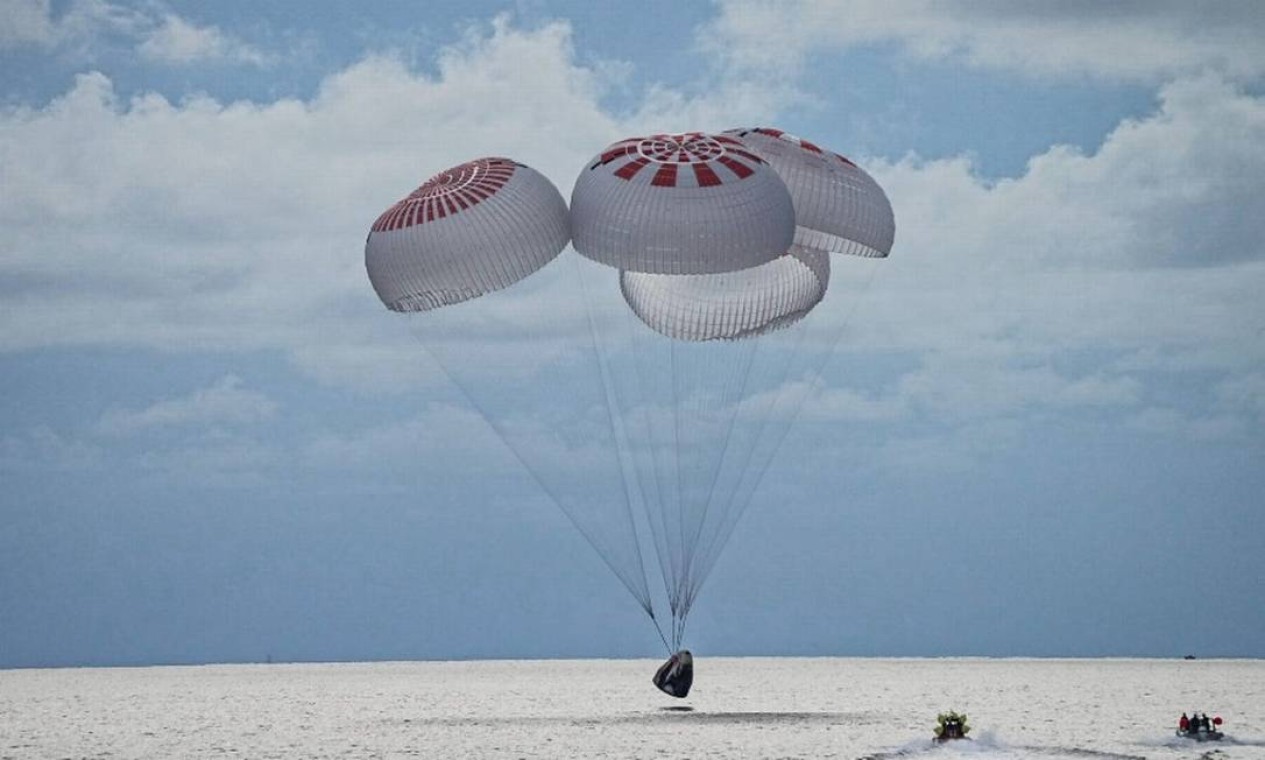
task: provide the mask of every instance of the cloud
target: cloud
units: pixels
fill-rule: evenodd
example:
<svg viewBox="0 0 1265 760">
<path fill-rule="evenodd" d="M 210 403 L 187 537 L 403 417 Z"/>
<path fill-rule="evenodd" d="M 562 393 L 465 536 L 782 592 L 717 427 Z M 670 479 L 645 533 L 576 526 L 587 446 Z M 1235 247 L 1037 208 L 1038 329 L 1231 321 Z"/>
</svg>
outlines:
<svg viewBox="0 0 1265 760">
<path fill-rule="evenodd" d="M 189 350 L 246 350 L 264 348 L 294 351 L 315 366 L 325 351 L 354 354 L 380 340 L 384 315 L 364 277 L 362 253 L 366 228 L 381 211 L 435 172 L 480 155 L 509 155 L 544 171 L 564 188 L 591 151 L 617 138 L 619 128 L 595 106 L 597 85 L 588 70 L 572 65 L 568 28 L 560 23 L 525 33 L 500 24 L 443 52 L 436 79 L 410 71 L 397 59 L 373 56 L 327 79 L 314 100 L 223 104 L 198 96 L 177 104 L 153 94 L 120 103 L 107 76 L 83 74 L 69 92 L 43 108 L 17 108 L 0 115 L 0 156 L 6 181 L 0 191 L 0 222 L 6 230 L 7 248 L 0 272 L 19 287 L 6 289 L 2 350 L 51 345 L 127 345 Z M 362 369 L 366 364 L 349 359 L 328 364 Z"/>
<path fill-rule="evenodd" d="M 437 171 L 480 155 L 508 155 L 542 170 L 566 194 L 580 165 L 604 145 L 660 118 L 726 120 L 781 100 L 739 101 L 653 89 L 627 117 L 603 110 L 603 67 L 577 64 L 567 23 L 521 30 L 502 17 L 440 50 L 433 75 L 415 71 L 393 56 L 372 55 L 326 78 L 312 99 L 222 103 L 198 95 L 175 103 L 153 93 L 122 101 L 105 74 L 85 73 L 66 94 L 45 106 L 0 112 L 0 223 L 6 232 L 0 350 L 17 351 L 52 346 L 119 346 L 181 351 L 280 351 L 322 382 L 372 388 L 415 387 L 424 363 L 413 340 L 379 306 L 363 274 L 364 232 L 378 213 Z M 898 224 L 896 248 L 868 286 L 846 291 L 848 262 L 841 262 L 831 292 L 814 317 L 846 320 L 848 350 L 905 353 L 917 368 L 887 388 L 837 387 L 821 397 L 812 413 L 880 419 L 921 412 L 997 417 L 1045 406 L 1085 408 L 1147 404 L 1146 378 L 1126 365 L 1151 359 L 1173 372 L 1204 366 L 1226 374 L 1226 381 L 1265 362 L 1265 307 L 1259 299 L 1265 262 L 1265 102 L 1221 76 L 1205 73 L 1164 84 L 1154 113 L 1119 124 L 1092 153 L 1056 145 L 1031 159 L 1024 175 L 995 182 L 977 176 L 968 157 L 866 162 L 893 200 Z M 716 77 L 735 87 L 744 68 L 723 57 Z M 823 25 L 833 10 L 808 3 L 803 8 Z M 546 316 L 520 302 L 506 306 L 534 319 Z M 860 26 L 877 22 L 862 3 L 856 11 Z"/>
<path fill-rule="evenodd" d="M 198 26 L 175 15 L 168 13 L 163 16 L 161 22 L 149 32 L 137 49 L 138 53 L 147 60 L 181 64 L 212 61 L 225 61 L 258 65 L 266 64 L 270 58 L 260 51 L 227 35 L 215 26 Z"/>
<path fill-rule="evenodd" d="M 287 463 L 289 452 L 272 443 L 241 436 L 210 436 L 183 441 L 180 446 L 146 449 L 128 458 L 128 463 L 135 467 L 140 477 L 152 484 L 173 483 L 183 485 L 194 483 L 205 486 L 245 487 L 255 489 L 285 481 L 283 468 Z"/>
<path fill-rule="evenodd" d="M 911 412 L 907 399 L 893 394 L 883 395 L 845 387 L 826 387 L 806 399 L 797 418 L 810 422 L 823 421 L 854 421 L 877 422 L 897 420 L 908 416 Z"/>
<path fill-rule="evenodd" d="M 1149 407 L 1138 412 L 1127 420 L 1128 427 L 1141 432 L 1184 440 L 1206 442 L 1232 440 L 1239 438 L 1246 432 L 1245 422 L 1240 416 L 1227 414 L 1195 415 L 1170 407 Z"/>
<path fill-rule="evenodd" d="M 1143 384 L 1133 377 L 1105 374 L 1099 371 L 1082 376 L 1061 372 L 1046 364 L 1026 364 L 1021 351 L 995 348 L 990 351 L 971 350 L 923 354 L 922 365 L 878 386 L 878 390 L 845 386 L 847 373 L 833 384 L 818 381 L 811 390 L 798 390 L 804 400 L 797 418 L 810 422 L 839 422 L 896 423 L 921 417 L 944 421 L 1016 417 L 1040 409 L 1081 410 L 1099 414 L 1112 409 L 1130 409 L 1140 403 L 1146 392 Z M 785 397 L 798 392 L 784 387 L 781 392 Z"/>
<path fill-rule="evenodd" d="M 72 49 L 89 60 L 101 45 L 121 41 L 133 46 L 143 59 L 156 63 L 179 64 L 218 62 L 256 65 L 270 63 L 270 56 L 213 26 L 202 26 L 158 6 L 144 6 L 137 8 L 107 0 L 75 0 L 59 15 L 55 16 L 49 0 L 0 0 L 0 50 L 28 46 L 50 49 Z"/>
<path fill-rule="evenodd" d="M 97 426 L 98 432 L 108 435 L 128 435 L 155 429 L 166 429 L 190 426 L 249 425 L 269 419 L 275 414 L 277 404 L 262 393 L 245 389 L 240 378 L 229 374 L 208 388 L 198 390 L 185 397 L 160 401 L 140 410 L 112 410 L 103 415 Z"/>
<path fill-rule="evenodd" d="M 398 421 L 356 431 L 322 433 L 303 445 L 300 458 L 304 465 L 322 470 L 396 469 L 403 467 L 414 469 L 440 469 L 459 460 L 463 467 L 490 473 L 494 467 L 503 467 L 511 454 L 506 450 L 499 456 L 488 457 L 487 452 L 499 445 L 494 440 L 495 435 L 485 420 L 472 410 L 434 402 L 421 415 L 410 415 Z M 480 465 L 490 459 L 494 460 L 492 467 L 484 469 Z"/>
<path fill-rule="evenodd" d="M 959 61 L 974 66 L 1058 79 L 1089 77 L 1152 84 L 1209 70 L 1240 80 L 1256 79 L 1265 74 L 1265 18 L 1252 0 L 1218 3 L 1212 6 L 1173 1 L 1055 4 L 1038 2 L 957 2 L 858 0 L 844 4 L 827 0 L 772 2 L 765 0 L 721 0 L 718 17 L 699 32 L 700 45 L 737 68 L 774 77 L 805 69 L 814 54 L 837 52 L 851 47 L 896 43 L 918 59 Z"/>
<path fill-rule="evenodd" d="M 601 74 L 575 63 L 567 24 L 556 23 L 521 32 L 502 19 L 475 28 L 438 54 L 436 76 L 415 72 L 395 57 L 375 54 L 327 78 L 313 100 L 223 104 L 197 95 L 177 104 L 153 94 L 120 101 L 108 76 L 95 72 L 80 76 L 70 91 L 45 107 L 12 109 L 0 121 L 0 141 L 7 181 L 0 193 L 0 213 L 13 242 L 12 254 L 0 267 L 15 287 L 0 349 L 20 350 L 41 345 L 124 345 L 186 350 L 284 349 L 306 370 L 326 381 L 377 387 L 416 382 L 417 348 L 386 316 L 365 282 L 362 259 L 364 233 L 376 215 L 433 173 L 480 155 L 508 155 L 544 171 L 566 193 L 577 170 L 592 154 L 627 131 L 598 107 L 604 87 Z"/>
<path fill-rule="evenodd" d="M 931 476 L 935 478 L 947 473 L 968 473 L 976 470 L 980 462 L 994 457 L 1017 444 L 1023 437 L 1023 423 L 1012 419 L 987 419 L 955 426 L 932 433 L 922 433 L 906 436 L 893 436 L 880 439 L 878 456 L 873 459 L 874 466 L 902 478 Z"/>
<path fill-rule="evenodd" d="M 91 58 L 93 51 L 105 43 L 116 39 L 136 40 L 147 34 L 158 21 L 144 11 L 106 0 L 74 0 L 58 14 L 54 14 L 51 3 L 46 0 L 0 0 L 0 50 L 9 47 L 34 46 L 49 50 L 70 50 L 85 58 Z"/>
<path fill-rule="evenodd" d="M 46 425 L 39 425 L 23 433 L 9 433 L 0 438 L 0 470 L 28 470 L 33 469 L 61 471 L 75 471 L 96 468 L 104 460 L 104 453 L 99 446 L 87 441 L 74 439 L 59 433 Z"/>
<path fill-rule="evenodd" d="M 0 50 L 27 45 L 43 46 L 49 44 L 55 35 L 54 27 L 50 17 L 50 0 L 0 0 Z"/>
<path fill-rule="evenodd" d="M 1230 378 L 1219 383 L 1215 389 L 1218 406 L 1227 412 L 1243 414 L 1250 418 L 1254 416 L 1257 424 L 1265 427 L 1265 373 L 1253 372 Z"/>
<path fill-rule="evenodd" d="M 1265 259 L 1265 252 L 1255 242 L 1265 225 L 1265 206 L 1258 198 L 1265 161 L 1265 100 L 1246 94 L 1219 77 L 1204 76 L 1170 83 L 1159 90 L 1159 109 L 1147 118 L 1122 122 L 1091 156 L 1061 145 L 1031 159 L 1023 176 L 988 184 L 973 176 L 970 162 L 960 158 L 922 164 L 914 158 L 892 167 L 876 167 L 899 211 L 898 243 L 902 249 L 930 242 L 923 232 L 952 236 L 939 242 L 988 245 L 987 255 L 1006 257 L 997 264 L 1065 270 L 1084 268 L 1102 271 L 1173 266 L 1196 266 Z"/>
<path fill-rule="evenodd" d="M 1024 176 L 993 182 L 978 178 L 965 158 L 923 162 L 914 156 L 893 164 L 871 163 L 870 168 L 886 189 L 897 211 L 897 245 L 857 307 L 850 341 L 868 346 L 915 350 L 941 346 L 960 355 L 1001 347 L 1032 363 L 1063 352 L 1153 353 L 1173 369 L 1197 366 L 1240 369 L 1265 360 L 1259 333 L 1265 326 L 1265 307 L 1256 294 L 1265 278 L 1265 205 L 1265 100 L 1244 93 L 1216 77 L 1201 77 L 1164 86 L 1158 111 L 1144 119 L 1122 122 L 1092 155 L 1057 146 L 1031 160 Z"/>
<path fill-rule="evenodd" d="M 24 432 L 9 433 L 0 440 L 0 469 L 75 471 L 91 470 L 135 473 L 149 479 L 173 477 L 187 483 L 195 475 L 205 483 L 262 482 L 263 473 L 283 462 L 283 451 L 275 442 L 254 440 L 236 429 L 263 424 L 275 418 L 277 404 L 261 393 L 244 388 L 241 379 L 229 374 L 210 386 L 183 397 L 162 400 L 140 409 L 109 409 L 96 422 L 63 432 L 40 424 Z M 142 433 L 174 433 L 157 443 Z"/>
</svg>

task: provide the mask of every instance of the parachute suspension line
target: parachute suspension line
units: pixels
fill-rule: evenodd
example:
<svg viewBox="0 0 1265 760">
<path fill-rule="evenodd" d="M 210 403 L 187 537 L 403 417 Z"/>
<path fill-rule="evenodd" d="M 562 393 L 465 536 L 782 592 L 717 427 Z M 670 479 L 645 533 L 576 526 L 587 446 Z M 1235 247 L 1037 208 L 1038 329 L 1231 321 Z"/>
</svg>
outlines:
<svg viewBox="0 0 1265 760">
<path fill-rule="evenodd" d="M 748 488 L 739 488 L 736 494 L 739 503 L 725 524 L 721 524 L 706 553 L 706 561 L 708 568 L 717 561 L 721 552 L 753 499 L 755 493 L 802 411 L 806 401 L 813 391 L 813 386 L 809 383 L 798 396 L 792 394 L 787 403 L 786 418 L 773 432 L 773 445 L 763 452 L 752 469 L 755 473 Z M 850 299 L 843 316 L 836 327 L 825 336 L 827 344 L 822 352 L 808 362 L 806 369 L 810 378 L 818 377 L 822 369 L 833 355 L 859 305 L 876 279 L 881 266 L 876 266 L 882 259 L 863 259 L 868 271 L 855 297 Z M 802 330 L 796 338 L 796 353 L 808 339 L 808 330 Z M 765 418 L 767 426 L 778 414 L 775 407 Z M 778 406 L 784 399 L 786 382 L 777 396 Z M 788 364 L 787 375 L 791 371 Z"/>
<path fill-rule="evenodd" d="M 683 623 L 699 590 L 706 579 L 707 569 L 698 564 L 700 540 L 715 500 L 717 486 L 729 454 L 735 427 L 742 412 L 742 401 L 745 397 L 752 369 L 762 341 L 752 340 L 748 341 L 727 341 L 716 347 L 721 354 L 736 353 L 739 358 L 740 372 L 721 372 L 727 380 L 727 388 L 719 402 L 723 406 L 731 406 L 719 455 L 714 464 L 703 501 L 702 511 L 690 543 L 694 550 L 690 565 L 686 571 L 686 595 L 681 614 Z M 724 520 L 724 510 L 732 504 L 726 503 L 719 506 Z M 735 376 L 741 377 L 739 381 L 734 382 Z M 747 349 L 745 343 L 750 343 L 751 347 Z M 731 392 L 736 388 L 736 396 Z"/>
<path fill-rule="evenodd" d="M 664 633 L 663 629 L 656 615 L 651 611 L 649 615 L 657 633 L 667 649 L 669 655 L 673 654 L 676 650 L 673 649 Z"/>
<path fill-rule="evenodd" d="M 651 612 L 650 597 L 643 577 L 643 584 L 641 589 L 621 570 L 611 558 L 611 551 L 595 536 L 566 508 L 565 503 L 528 463 L 525 457 L 512 442 L 512 438 L 484 405 L 478 402 L 477 397 L 449 368 L 433 348 L 422 341 L 423 348 L 453 385 L 488 425 L 541 489 L 568 519 L 645 610 Z"/>
<path fill-rule="evenodd" d="M 682 386 L 685 359 L 676 341 L 667 343 L 669 356 L 669 369 L 667 377 L 672 386 L 672 436 L 673 446 L 669 460 L 675 484 L 675 508 L 672 512 L 673 518 L 672 534 L 677 560 L 677 566 L 671 579 L 674 617 L 678 627 L 683 596 L 683 579 L 688 570 L 689 550 L 686 540 L 686 524 L 690 507 L 690 493 L 688 487 L 690 442 L 683 439 L 688 430 L 688 403 L 694 400 Z M 674 642 L 677 635 L 674 627 Z"/>
<path fill-rule="evenodd" d="M 724 339 L 690 343 L 677 350 L 675 339 L 668 342 L 676 353 L 673 377 L 677 393 L 678 425 L 684 419 L 689 421 L 688 429 L 706 432 L 705 442 L 682 442 L 677 464 L 680 475 L 689 478 L 690 488 L 682 487 L 680 514 L 682 565 L 679 574 L 670 582 L 674 616 L 674 641 L 678 648 L 683 638 L 690 609 L 707 575 L 706 566 L 700 562 L 699 543 L 715 511 L 723 521 L 733 500 L 731 491 L 728 499 L 717 500 L 717 485 L 731 460 L 732 442 L 761 341 Z M 711 378 L 724 378 L 716 393 L 706 393 Z M 702 452 L 711 452 L 710 461 Z"/>
<path fill-rule="evenodd" d="M 629 457 L 640 488 L 642 513 L 651 536 L 657 562 L 670 607 L 674 607 L 677 599 L 669 579 L 677 577 L 678 558 L 670 542 L 669 523 L 669 504 L 672 494 L 665 491 L 669 479 L 665 461 L 670 463 L 669 434 L 656 421 L 663 413 L 651 401 L 666 397 L 655 381 L 663 372 L 651 373 L 650 369 L 658 365 L 654 358 L 654 349 L 660 336 L 647 328 L 629 309 L 621 308 L 612 320 L 612 328 L 623 336 L 606 347 L 613 358 L 621 360 L 620 371 L 611 373 L 618 403 L 615 410 L 622 420 Z"/>
<path fill-rule="evenodd" d="M 741 359 L 743 353 L 731 351 L 733 346 L 711 341 L 684 343 L 673 341 L 675 358 L 673 378 L 677 388 L 678 420 L 681 441 L 678 454 L 678 465 L 681 483 L 681 502 L 679 526 L 682 563 L 680 572 L 675 580 L 677 588 L 677 613 L 683 629 L 695 576 L 693 570 L 696 558 L 697 538 L 706 519 L 707 490 L 722 462 L 722 453 L 717 445 L 721 432 L 733 418 L 733 393 L 736 371 L 728 366 L 735 354 Z M 711 380 L 721 377 L 725 382 L 713 389 Z"/>
<path fill-rule="evenodd" d="M 681 388 L 681 423 L 685 430 L 706 439 L 714 422 L 715 398 L 711 397 L 701 380 L 704 367 L 708 366 L 710 345 L 681 345 L 678 350 L 683 353 L 674 369 L 674 380 Z M 699 440 L 687 440 L 678 453 L 682 484 L 681 533 L 680 539 L 684 558 L 681 574 L 678 578 L 682 606 L 688 592 L 691 563 L 693 559 L 693 526 L 698 522 L 699 498 L 698 480 L 701 472 L 706 466 L 704 447 Z M 686 612 L 683 606 L 677 611 L 683 619 Z"/>
<path fill-rule="evenodd" d="M 645 516 L 655 540 L 656 551 L 659 555 L 661 577 L 671 609 L 675 609 L 675 595 L 669 579 L 676 577 L 679 561 L 669 541 L 669 527 L 668 506 L 672 493 L 665 493 L 665 481 L 669 480 L 668 474 L 661 465 L 667 446 L 656 433 L 658 429 L 654 417 L 656 412 L 649 400 L 657 395 L 652 392 L 652 378 L 647 375 L 647 370 L 652 363 L 646 343 L 652 339 L 642 334 L 640 325 L 635 323 L 632 314 L 626 314 L 624 322 L 630 334 L 629 344 L 633 355 L 632 363 L 638 379 L 638 386 L 646 394 L 639 399 L 638 410 L 644 433 L 641 439 L 643 454 L 649 460 L 638 468 L 638 473 L 653 479 L 656 509 L 645 503 Z"/>
<path fill-rule="evenodd" d="M 803 345 L 817 342 L 805 324 L 798 324 L 782 333 L 789 340 L 778 342 L 763 340 L 717 342 L 707 347 L 709 362 L 694 366 L 727 380 L 719 397 L 690 396 L 682 389 L 695 387 L 688 376 L 690 347 L 677 349 L 675 340 L 669 343 L 675 350 L 669 355 L 674 381 L 674 441 L 677 452 L 681 520 L 676 524 L 687 532 L 678 536 L 685 563 L 673 590 L 673 646 L 680 646 L 692 605 L 766 475 L 815 386 L 807 382 L 787 382 L 799 370 L 807 370 L 807 378 L 816 377 L 832 355 L 858 306 L 860 298 L 849 298 L 844 315 L 824 337 L 826 345 L 801 362 L 793 358 L 804 354 Z M 722 424 L 721 458 L 702 465 L 684 435 L 685 419 L 695 422 L 732 403 L 731 416 L 702 420 Z M 771 382 L 770 391 L 752 409 L 740 406 L 753 382 L 755 367 L 763 360 L 771 371 L 760 382 Z M 685 487 L 684 478 L 701 473 L 707 476 L 703 499 L 699 499 L 699 492 Z M 739 435 L 740 413 L 749 413 L 755 426 Z M 871 264 L 861 290 L 867 292 L 878 272 Z M 719 366 L 732 355 L 739 359 L 731 365 Z M 735 345 L 752 349 L 747 352 L 731 352 Z"/>
<path fill-rule="evenodd" d="M 662 545 L 666 562 L 662 563 L 662 581 L 674 618 L 679 596 L 672 580 L 679 575 L 681 564 L 679 544 L 674 545 L 671 539 L 672 534 L 671 513 L 679 514 L 680 492 L 674 486 L 679 465 L 672 456 L 676 451 L 672 443 L 672 432 L 675 428 L 675 408 L 672 409 L 671 430 L 664 430 L 663 410 L 655 408 L 650 402 L 651 398 L 667 398 L 667 394 L 660 388 L 642 400 L 646 435 L 643 440 L 648 449 L 648 461 L 645 469 L 654 478 L 658 491 L 658 524 L 652 523 L 652 513 L 647 509 L 647 519 L 655 530 L 657 542 Z M 626 323 L 633 335 L 634 363 L 644 388 L 653 389 L 654 377 L 647 373 L 657 362 L 658 357 L 654 349 L 659 336 L 634 321 L 635 317 L 628 313 Z"/>
<path fill-rule="evenodd" d="M 882 261 L 882 259 L 863 259 L 867 266 L 868 272 L 854 299 L 850 299 L 850 305 L 846 312 L 827 349 L 822 355 L 820 361 L 815 365 L 818 372 L 832 356 L 843 336 L 845 329 L 856 311 L 860 303 L 868 293 L 879 272 L 886 267 L 873 265 Z M 795 412 L 798 416 L 798 407 Z"/>
<path fill-rule="evenodd" d="M 620 474 L 624 497 L 624 514 L 633 543 L 637 569 L 640 574 L 641 585 L 646 591 L 645 596 L 638 599 L 646 613 L 655 621 L 652 598 L 648 591 L 648 582 L 642 558 L 641 545 L 633 513 L 634 498 L 632 492 L 632 487 L 624 461 L 627 447 L 623 444 L 627 439 L 626 431 L 615 413 L 618 405 L 607 359 L 601 349 L 593 314 L 592 298 L 585 278 L 580 270 L 579 256 L 570 257 L 574 277 L 579 283 L 585 305 L 586 320 L 589 328 L 590 346 L 594 361 L 598 367 L 602 387 L 607 423 L 610 428 L 620 467 Z"/>
<path fill-rule="evenodd" d="M 644 483 L 643 496 L 654 497 L 643 502 L 645 520 L 653 536 L 660 567 L 661 578 L 674 622 L 680 594 L 672 580 L 680 575 L 681 555 L 679 542 L 672 540 L 678 530 L 669 515 L 679 514 L 679 494 L 668 485 L 676 480 L 671 469 L 677 465 L 673 458 L 675 418 L 666 418 L 664 405 L 670 394 L 663 386 L 665 378 L 672 377 L 662 370 L 670 364 L 671 356 L 662 356 L 662 351 L 671 345 L 635 317 L 632 310 L 620 310 L 618 323 L 625 328 L 627 340 L 623 344 L 628 350 L 624 358 L 630 359 L 632 367 L 620 376 L 633 382 L 626 397 L 639 399 L 628 408 L 632 423 L 641 435 L 640 441 L 632 442 L 636 455 L 637 473 Z M 661 405 L 650 403 L 652 399 L 661 400 Z"/>
<path fill-rule="evenodd" d="M 683 575 L 686 561 L 684 539 L 684 516 L 685 510 L 681 460 L 681 424 L 680 393 L 677 380 L 677 342 L 672 340 L 669 344 L 669 380 L 672 386 L 673 440 L 673 455 L 670 462 L 674 463 L 677 506 L 676 515 L 678 567 Z M 679 575 L 673 579 L 672 608 L 674 623 L 679 613 L 680 593 Z M 674 644 L 676 639 L 674 624 Z"/>
<path fill-rule="evenodd" d="M 706 539 L 700 539 L 701 546 L 697 558 L 701 572 L 705 576 L 709 575 L 734 526 L 739 522 L 759 483 L 759 477 L 751 482 L 746 476 L 761 442 L 770 439 L 766 436 L 772 435 L 775 442 L 772 448 L 774 455 L 781 445 L 775 419 L 785 390 L 786 380 L 793 370 L 794 362 L 789 359 L 773 365 L 782 369 L 774 377 L 776 392 L 768 394 L 759 411 L 754 413 L 754 418 L 760 420 L 757 431 L 752 437 L 751 445 L 739 454 L 741 464 L 729 494 L 720 497 L 727 500 L 728 509 L 717 522 L 714 529 Z M 789 357 L 798 356 L 807 332 L 804 323 L 800 322 L 782 334 L 794 336 L 789 342 Z M 750 488 L 743 489 L 743 482 L 750 482 Z"/>
</svg>

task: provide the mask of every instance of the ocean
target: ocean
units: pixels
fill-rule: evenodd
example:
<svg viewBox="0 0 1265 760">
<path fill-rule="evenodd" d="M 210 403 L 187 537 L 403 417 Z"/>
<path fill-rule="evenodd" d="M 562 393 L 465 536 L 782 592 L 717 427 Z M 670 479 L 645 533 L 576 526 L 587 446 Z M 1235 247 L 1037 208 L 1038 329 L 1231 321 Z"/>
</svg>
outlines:
<svg viewBox="0 0 1265 760">
<path fill-rule="evenodd" d="M 1188 758 L 1192 760 L 1265 760 L 1265 660 L 709 658 L 704 654 L 696 660 L 694 691 L 683 701 L 663 695 L 649 683 L 658 660 L 412 662 L 230 665 L 0 670 L 0 758 L 155 758 L 849 758 L 951 760 L 955 758 Z M 1174 735 L 1182 711 L 1202 711 L 1224 718 L 1225 741 L 1200 744 Z M 937 713 L 951 709 L 968 714 L 972 740 L 933 746 L 931 739 Z"/>
</svg>

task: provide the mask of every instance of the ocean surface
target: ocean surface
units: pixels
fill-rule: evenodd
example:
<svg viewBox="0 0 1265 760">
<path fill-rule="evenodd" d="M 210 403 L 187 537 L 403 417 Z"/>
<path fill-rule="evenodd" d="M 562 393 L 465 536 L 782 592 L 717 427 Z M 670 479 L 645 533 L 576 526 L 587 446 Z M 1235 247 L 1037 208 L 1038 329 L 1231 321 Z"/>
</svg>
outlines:
<svg viewBox="0 0 1265 760">
<path fill-rule="evenodd" d="M 694 691 L 683 701 L 660 694 L 649 681 L 658 661 L 517 661 L 222 665 L 179 667 L 0 670 L 0 758 L 777 758 L 858 758 L 931 760 L 1011 758 L 1182 758 L 1214 760 L 1265 759 L 1265 660 L 1095 660 L 706 658 L 697 659 Z M 1223 716 L 1226 740 L 1200 744 L 1174 735 L 1176 721 L 1183 710 Z M 950 709 L 968 713 L 973 740 L 935 746 L 930 740 L 937 713 Z"/>
</svg>

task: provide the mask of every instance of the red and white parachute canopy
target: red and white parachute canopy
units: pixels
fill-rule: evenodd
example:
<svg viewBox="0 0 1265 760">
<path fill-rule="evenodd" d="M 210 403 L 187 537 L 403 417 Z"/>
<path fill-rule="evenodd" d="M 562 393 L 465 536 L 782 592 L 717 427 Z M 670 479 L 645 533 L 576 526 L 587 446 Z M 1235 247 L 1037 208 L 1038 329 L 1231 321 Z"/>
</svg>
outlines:
<svg viewBox="0 0 1265 760">
<path fill-rule="evenodd" d="M 880 186 L 863 170 L 844 156 L 824 149 L 813 143 L 772 128 L 729 129 L 724 135 L 738 140 L 752 152 L 768 162 L 787 186 L 794 205 L 796 221 L 795 244 L 817 250 L 870 257 L 887 257 L 894 241 L 895 225 L 891 204 Z"/>
<path fill-rule="evenodd" d="M 734 271 L 769 262 L 786 252 L 794 236 L 794 214 L 788 190 L 769 165 L 732 138 L 695 133 L 629 138 L 609 146 L 586 165 L 577 179 L 571 197 L 572 236 L 575 249 L 584 256 L 617 269 L 660 274 L 704 274 Z"/>
<path fill-rule="evenodd" d="M 365 247 L 366 270 L 373 287 L 384 304 L 393 311 L 423 311 L 457 303 L 507 287 L 540 269 L 564 249 L 569 239 L 568 211 L 560 193 L 548 179 L 531 168 L 506 158 L 476 159 L 436 174 L 382 214 L 372 226 Z"/>
</svg>

